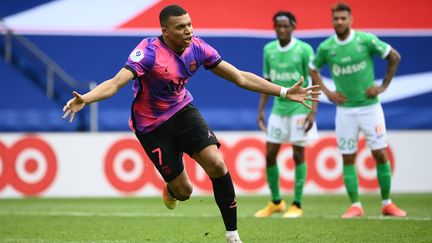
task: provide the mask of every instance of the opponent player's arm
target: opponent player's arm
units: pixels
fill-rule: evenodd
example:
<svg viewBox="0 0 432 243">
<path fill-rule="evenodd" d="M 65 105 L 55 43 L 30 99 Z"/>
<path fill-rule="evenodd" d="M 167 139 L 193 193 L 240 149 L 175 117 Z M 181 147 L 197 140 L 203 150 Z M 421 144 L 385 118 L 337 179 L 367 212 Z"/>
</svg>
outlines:
<svg viewBox="0 0 432 243">
<path fill-rule="evenodd" d="M 306 88 L 302 88 L 300 87 L 303 82 L 303 76 L 299 82 L 292 86 L 291 88 L 287 89 L 280 86 L 272 83 L 252 73 L 239 70 L 227 62 L 223 61 L 212 69 L 211 68 L 212 72 L 221 77 L 235 83 L 239 87 L 256 92 L 262 93 L 275 96 L 285 96 L 284 98 L 301 103 L 310 109 L 311 107 L 303 101 L 310 100 L 318 103 L 318 99 L 310 97 L 310 95 L 318 95 L 321 93 L 319 91 L 315 91 L 320 87 L 316 85 Z"/>
<path fill-rule="evenodd" d="M 395 74 L 401 58 L 399 53 L 394 49 L 392 48 L 388 55 L 387 54 L 386 59 L 388 62 L 386 73 L 380 86 L 373 86 L 369 88 L 366 92 L 366 96 L 369 98 L 373 98 L 382 93 L 387 89 L 390 84 L 391 81 Z"/>
<path fill-rule="evenodd" d="M 265 121 L 265 115 L 264 111 L 268 100 L 269 95 L 261 93 L 258 107 L 258 115 L 257 120 L 258 126 L 261 130 L 265 131 L 266 130 Z M 271 82 L 270 80 L 267 81 Z"/>
<path fill-rule="evenodd" d="M 318 85 L 331 102 L 335 103 L 336 104 L 341 104 L 345 102 L 346 102 L 346 97 L 341 93 L 334 91 L 329 90 L 324 84 L 322 80 L 322 78 L 318 70 L 310 68 L 309 66 L 309 74 L 311 77 L 313 81 L 313 84 Z"/>
<path fill-rule="evenodd" d="M 73 93 L 74 97 L 67 102 L 63 109 L 64 113 L 63 118 L 64 120 L 70 113 L 70 122 L 72 122 L 76 113 L 83 109 L 85 105 L 102 100 L 106 99 L 114 95 L 120 89 L 129 81 L 133 78 L 133 74 L 129 69 L 122 68 L 114 77 L 101 83 L 92 90 L 83 95 L 80 94 L 75 91 Z"/>
<path fill-rule="evenodd" d="M 391 81 L 395 74 L 401 59 L 401 57 L 399 53 L 393 47 L 390 52 L 387 56 L 386 59 L 388 62 L 387 70 L 382 82 L 381 87 L 380 93 L 385 91 L 388 87 Z"/>
<path fill-rule="evenodd" d="M 329 96 L 332 91 L 331 91 L 327 88 L 322 80 L 322 78 L 319 71 L 314 69 L 309 68 L 309 74 L 311 78 L 314 85 L 319 85 L 320 88 L 326 96 Z"/>
</svg>

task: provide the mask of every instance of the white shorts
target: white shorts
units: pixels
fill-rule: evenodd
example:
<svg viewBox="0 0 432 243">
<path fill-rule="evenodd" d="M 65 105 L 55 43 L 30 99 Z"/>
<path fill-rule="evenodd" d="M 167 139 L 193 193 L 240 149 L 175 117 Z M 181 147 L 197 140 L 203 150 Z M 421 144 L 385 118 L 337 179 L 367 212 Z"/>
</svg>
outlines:
<svg viewBox="0 0 432 243">
<path fill-rule="evenodd" d="M 337 107 L 336 112 L 336 119 L 335 123 L 337 140 L 339 149 L 342 154 L 353 154 L 357 152 L 359 133 L 361 131 L 365 137 L 368 147 L 372 150 L 382 149 L 387 147 L 387 138 L 384 115 L 381 104 L 374 104 L 369 106 L 357 107 Z"/>
<path fill-rule="evenodd" d="M 288 143 L 304 147 L 308 141 L 316 139 L 318 137 L 317 132 L 316 121 L 310 130 L 306 133 L 304 130 L 305 120 L 307 116 L 306 114 L 297 115 L 291 116 L 282 116 L 271 114 L 268 120 L 266 138 L 267 142 L 279 144 Z"/>
</svg>

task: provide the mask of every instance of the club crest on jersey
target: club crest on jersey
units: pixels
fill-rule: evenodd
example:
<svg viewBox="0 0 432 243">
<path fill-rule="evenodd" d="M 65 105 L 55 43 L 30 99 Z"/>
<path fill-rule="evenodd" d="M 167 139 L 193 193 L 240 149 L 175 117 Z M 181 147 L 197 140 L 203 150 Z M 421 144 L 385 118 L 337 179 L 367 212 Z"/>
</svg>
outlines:
<svg viewBox="0 0 432 243">
<path fill-rule="evenodd" d="M 190 63 L 189 68 L 191 72 L 192 70 L 192 72 L 197 70 L 198 67 L 196 61 L 194 61 Z"/>
<path fill-rule="evenodd" d="M 129 56 L 132 61 L 137 62 L 141 61 L 144 57 L 144 53 L 143 50 L 139 49 L 135 49 L 130 55 L 131 56 Z"/>
</svg>

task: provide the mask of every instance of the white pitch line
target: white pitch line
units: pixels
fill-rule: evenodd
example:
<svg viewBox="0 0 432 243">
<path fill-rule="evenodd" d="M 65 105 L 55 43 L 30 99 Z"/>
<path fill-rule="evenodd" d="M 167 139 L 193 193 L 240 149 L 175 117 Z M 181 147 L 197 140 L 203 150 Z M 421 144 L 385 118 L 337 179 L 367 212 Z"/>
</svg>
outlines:
<svg viewBox="0 0 432 243">
<path fill-rule="evenodd" d="M 184 218 L 189 217 L 194 218 L 199 217 L 210 218 L 214 217 L 216 218 L 221 216 L 218 214 L 194 214 L 194 215 L 178 213 L 105 213 L 83 212 L 76 211 L 62 212 L 54 211 L 41 213 L 37 212 L 15 212 L 7 211 L 1 212 L 0 210 L 0 216 L 61 216 L 84 217 L 163 217 Z M 353 219 L 354 220 L 360 220 L 364 219 L 371 220 L 388 220 L 411 221 L 432 221 L 432 217 L 418 217 L 410 216 L 402 218 L 381 216 L 375 216 L 371 215 Z M 308 219 L 341 219 L 341 217 L 336 215 L 318 216 L 310 216 L 306 215 L 301 218 Z M 238 218 L 254 218 L 253 216 L 239 215 Z M 271 217 L 271 219 L 277 219 L 288 220 L 281 217 Z"/>
</svg>

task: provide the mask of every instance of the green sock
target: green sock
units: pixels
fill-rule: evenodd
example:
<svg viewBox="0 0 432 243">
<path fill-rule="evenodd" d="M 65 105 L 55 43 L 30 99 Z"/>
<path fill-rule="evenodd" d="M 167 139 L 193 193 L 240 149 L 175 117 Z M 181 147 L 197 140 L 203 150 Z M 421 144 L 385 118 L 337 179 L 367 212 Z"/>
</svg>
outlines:
<svg viewBox="0 0 432 243">
<path fill-rule="evenodd" d="M 391 167 L 389 162 L 388 160 L 385 164 L 377 163 L 377 175 L 379 184 L 381 191 L 381 196 L 383 200 L 389 199 L 390 198 L 391 180 Z"/>
<path fill-rule="evenodd" d="M 343 168 L 343 174 L 345 186 L 350 199 L 352 203 L 354 203 L 359 202 L 358 185 L 358 179 L 355 167 L 354 165 L 344 165 Z"/>
<path fill-rule="evenodd" d="M 294 197 L 293 201 L 298 203 L 301 204 L 302 197 L 303 193 L 303 189 L 306 177 L 307 167 L 306 162 L 305 162 L 295 166 L 295 182 L 294 193 Z"/>
<path fill-rule="evenodd" d="M 267 180 L 271 193 L 272 202 L 273 201 L 281 200 L 279 188 L 279 172 L 277 164 L 274 165 L 266 168 L 266 172 Z"/>
</svg>

